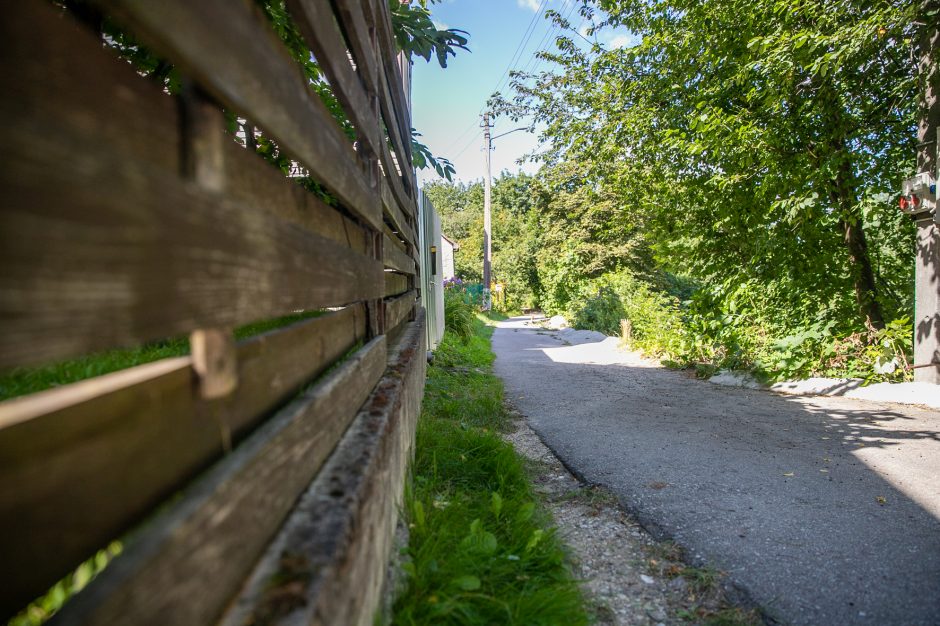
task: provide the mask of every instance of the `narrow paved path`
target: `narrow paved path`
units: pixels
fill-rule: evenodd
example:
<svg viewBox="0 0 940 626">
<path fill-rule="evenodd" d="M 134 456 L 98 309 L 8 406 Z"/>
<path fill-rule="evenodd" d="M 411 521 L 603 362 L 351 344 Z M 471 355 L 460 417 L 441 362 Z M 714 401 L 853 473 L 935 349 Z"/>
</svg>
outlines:
<svg viewBox="0 0 940 626">
<path fill-rule="evenodd" d="M 497 374 L 504 380 L 509 401 L 564 462 L 587 481 L 609 487 L 647 528 L 684 546 L 695 560 L 725 572 L 777 621 L 792 624 L 940 624 L 940 411 L 838 398 L 780 396 L 764 391 L 719 387 L 659 367 L 639 356 L 617 350 L 615 338 L 601 341 L 582 331 L 547 332 L 516 318 L 500 324 L 493 337 Z"/>
</svg>

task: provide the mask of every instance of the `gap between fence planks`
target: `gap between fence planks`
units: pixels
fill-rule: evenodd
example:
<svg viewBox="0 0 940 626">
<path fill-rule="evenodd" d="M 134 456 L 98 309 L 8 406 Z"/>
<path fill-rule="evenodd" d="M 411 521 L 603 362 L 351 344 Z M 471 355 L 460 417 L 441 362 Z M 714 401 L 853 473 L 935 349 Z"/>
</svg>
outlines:
<svg viewBox="0 0 940 626">
<path fill-rule="evenodd" d="M 160 626 L 165 624 L 199 626 L 217 619 L 295 503 L 332 450 L 386 368 L 386 337 L 377 337 L 282 410 L 195 485 L 167 512 L 151 522 L 141 541 L 130 543 L 122 556 L 61 612 L 59 624 L 120 623 Z"/>
<path fill-rule="evenodd" d="M 271 134 L 283 149 L 295 157 L 351 211 L 377 229 L 381 226 L 380 198 L 359 168 L 351 145 L 321 101 L 309 88 L 304 77 L 256 7 L 247 0 L 167 0 L 157 3 L 128 0 L 96 0 L 104 9 L 133 30 L 134 34 L 163 54 L 214 96 L 238 113 L 243 114 Z"/>
<path fill-rule="evenodd" d="M 239 387 L 227 398 L 209 401 L 199 398 L 189 358 L 158 362 L 0 403 L 0 527 L 0 563 L 17 565 L 17 570 L 0 589 L 0 612 L 7 614 L 20 609 L 146 513 L 152 507 L 223 452 L 225 439 L 245 432 L 307 380 L 321 372 L 365 336 L 365 314 L 363 304 L 242 341 L 237 348 Z"/>
<path fill-rule="evenodd" d="M 358 135 L 364 142 L 371 153 L 378 154 L 380 141 L 384 141 L 380 132 L 380 121 L 371 115 L 371 107 L 362 83 L 362 79 L 353 68 L 347 55 L 345 42 L 336 22 L 333 12 L 328 0 L 288 0 L 288 8 L 304 39 L 333 88 L 335 94 L 349 116 Z"/>
<path fill-rule="evenodd" d="M 400 185 L 402 178 L 410 192 L 403 190 L 406 197 L 413 197 L 415 186 L 414 180 L 409 168 L 411 167 L 410 142 L 406 147 L 404 137 L 411 138 L 410 126 L 406 129 L 394 116 L 396 110 L 391 102 L 389 87 L 381 59 L 381 45 L 379 50 L 374 50 L 370 44 L 369 28 L 378 29 L 374 21 L 370 22 L 363 13 L 363 3 L 358 0 L 336 0 L 337 16 L 347 35 L 354 56 L 357 60 L 365 58 L 365 69 L 364 76 L 368 90 L 378 95 L 387 133 L 398 156 L 398 161 L 403 174 L 398 181 Z M 386 146 L 385 151 L 381 154 L 387 177 L 399 176 L 388 155 Z M 398 91 L 402 90 L 398 81 Z"/>
<path fill-rule="evenodd" d="M 373 17 L 376 27 L 380 49 L 380 57 L 385 71 L 380 70 L 384 75 L 391 93 L 391 103 L 394 108 L 388 112 L 389 117 L 399 123 L 402 136 L 410 136 L 411 130 L 409 123 L 412 118 L 403 90 L 403 82 L 398 62 L 398 52 L 393 33 L 389 11 L 373 10 Z M 408 167 L 411 166 L 410 154 L 406 156 Z M 376 0 L 376 4 L 382 1 Z"/>
<path fill-rule="evenodd" d="M 389 347 L 389 368 L 351 425 L 348 432 L 299 503 L 220 623 L 224 626 L 265 623 L 370 626 L 378 612 L 407 466 L 413 454 L 415 428 L 422 398 L 426 366 L 424 313 L 406 326 L 398 341 Z"/>
</svg>

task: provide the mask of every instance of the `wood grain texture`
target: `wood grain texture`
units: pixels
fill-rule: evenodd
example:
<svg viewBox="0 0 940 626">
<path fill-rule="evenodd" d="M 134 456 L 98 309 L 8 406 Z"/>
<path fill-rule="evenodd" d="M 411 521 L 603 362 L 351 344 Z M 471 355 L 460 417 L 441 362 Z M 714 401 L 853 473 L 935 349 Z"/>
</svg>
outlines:
<svg viewBox="0 0 940 626">
<path fill-rule="evenodd" d="M 393 269 L 406 274 L 416 274 L 417 270 L 416 264 L 413 258 L 405 252 L 394 245 L 391 241 L 387 241 L 383 249 L 384 263 L 387 268 Z M 386 234 L 385 239 L 389 240 Z"/>
<path fill-rule="evenodd" d="M 330 83 L 335 94 L 349 115 L 358 135 L 363 141 L 371 153 L 377 154 L 379 150 L 380 135 L 379 130 L 379 120 L 371 114 L 371 107 L 361 78 L 353 68 L 347 55 L 347 47 L 328 0 L 288 0 L 288 7 L 296 22 L 307 44 Z"/>
<path fill-rule="evenodd" d="M 272 167 L 259 156 L 241 147 L 233 141 L 225 144 L 226 196 L 258 211 L 266 211 L 304 230 L 324 236 L 360 254 L 370 256 L 369 231 L 335 209 L 327 205 L 315 195 L 302 187 L 295 181 L 285 177 L 277 168 Z"/>
<path fill-rule="evenodd" d="M 402 239 L 413 246 L 417 245 L 417 237 L 413 229 L 406 219 L 404 214 L 398 205 L 390 187 L 390 183 L 383 179 L 381 182 L 381 188 L 383 208 L 387 218 Z"/>
<path fill-rule="evenodd" d="M 385 311 L 386 313 L 386 327 L 390 333 L 403 322 L 408 320 L 416 305 L 417 295 L 416 291 L 412 290 L 402 295 L 390 300 L 386 301 Z"/>
<path fill-rule="evenodd" d="M 134 345 L 209 327 L 231 327 L 296 311 L 335 306 L 381 296 L 384 289 L 381 263 L 320 235 L 309 233 L 264 212 L 203 190 L 108 152 L 83 155 L 83 164 L 95 163 L 95 171 L 56 167 L 80 148 L 64 131 L 34 152 L 8 164 L 0 173 L 0 181 L 6 192 L 0 201 L 0 315 L 6 321 L 0 333 L 0 368 L 38 363 L 112 347 Z M 18 147 L 20 136 L 11 132 L 8 146 Z"/>
<path fill-rule="evenodd" d="M 155 50 L 166 57 L 222 103 L 249 118 L 271 135 L 283 149 L 305 165 L 316 178 L 336 195 L 349 210 L 376 228 L 380 227 L 381 211 L 378 190 L 371 187 L 358 165 L 352 147 L 324 105 L 306 84 L 306 80 L 275 33 L 269 28 L 264 17 L 250 0 L 167 0 L 157 3 L 128 0 L 96 0 L 103 8 Z"/>
<path fill-rule="evenodd" d="M 374 10 L 369 3 L 356 0 L 336 0 L 337 15 L 346 35 L 356 59 L 367 59 L 362 74 L 368 90 L 378 96 L 385 129 L 397 155 L 403 174 L 398 180 L 400 186 L 404 180 L 402 189 L 406 197 L 413 197 L 416 187 L 411 159 L 411 118 L 397 119 L 396 114 L 400 112 L 393 104 L 388 85 L 388 80 L 385 76 L 386 68 L 381 56 L 384 51 L 381 47 L 377 50 L 371 46 L 370 29 L 381 30 L 376 24 L 387 18 L 388 11 L 384 6 L 379 10 Z M 388 177 L 399 177 L 388 153 L 387 146 L 383 145 L 384 150 L 375 152 L 382 158 L 383 167 Z M 401 91 L 400 79 L 397 87 Z"/>
<path fill-rule="evenodd" d="M 388 297 L 401 295 L 409 289 L 409 277 L 405 275 L 393 272 L 386 272 L 385 277 L 386 287 L 385 292 L 385 296 Z"/>
<path fill-rule="evenodd" d="M 378 0 L 372 4 L 372 18 L 376 27 L 380 56 L 382 63 L 379 74 L 385 76 L 390 94 L 390 100 L 395 108 L 387 113 L 388 117 L 398 122 L 402 136 L 410 139 L 411 133 L 411 114 L 403 90 L 403 82 L 398 62 L 399 54 L 393 33 L 390 15 L 381 1 Z M 409 153 L 407 163 L 411 165 Z"/>
<path fill-rule="evenodd" d="M 414 434 L 423 392 L 426 366 L 424 317 L 420 316 L 415 322 L 407 324 L 400 341 L 389 349 L 389 368 L 335 450 L 253 572 L 241 593 L 221 622 L 225 626 L 263 623 L 370 626 L 378 609 L 408 464 L 413 455 Z"/>
<path fill-rule="evenodd" d="M 333 0 L 332 4 L 336 10 L 335 15 L 344 33 L 354 60 L 359 69 L 359 73 L 366 91 L 373 94 L 378 94 L 380 89 L 378 74 L 381 64 L 378 47 L 372 44 L 372 38 L 370 34 L 370 25 L 363 11 L 363 6 L 361 0 Z"/>
<path fill-rule="evenodd" d="M 364 251 L 363 230 L 327 207 L 232 142 L 224 142 L 226 195 L 220 195 L 181 179 L 178 107 L 155 85 L 140 78 L 128 64 L 103 51 L 99 43 L 44 3 L 15 3 L 13 16 L 35 26 L 35 31 L 4 20 L 0 47 L 11 62 L 0 65 L 14 95 L 0 99 L 0 113 L 9 126 L 0 163 L 0 182 L 6 192 L 0 200 L 0 313 L 6 322 L 0 334 L 0 368 L 41 363 L 110 347 L 135 345 L 205 327 L 229 327 L 302 309 L 338 305 L 383 294 L 381 265 L 334 242 L 341 241 Z M 302 223 L 307 229 L 322 229 L 333 241 L 297 228 Z M 277 220 L 259 206 L 291 218 Z"/>
<path fill-rule="evenodd" d="M 415 209 L 416 205 L 413 199 L 405 189 L 401 175 L 399 175 L 396 164 L 392 160 L 391 154 L 387 145 L 383 145 L 379 154 L 383 169 L 385 173 L 385 178 L 389 183 L 392 193 L 400 208 L 405 214 L 411 216 L 415 215 Z"/>
<path fill-rule="evenodd" d="M 395 109 L 390 106 L 389 85 L 384 73 L 380 73 L 379 77 L 381 90 L 379 95 L 381 109 L 387 131 L 396 154 L 398 166 L 401 171 L 401 178 L 406 192 L 409 198 L 415 198 L 417 189 L 410 152 L 411 146 L 411 138 L 410 117 L 408 129 L 400 131 L 396 124 L 397 120 L 393 117 L 396 113 Z"/>
<path fill-rule="evenodd" d="M 238 438 L 258 422 L 263 415 L 292 394 L 303 383 L 318 374 L 365 336 L 365 312 L 362 304 L 243 341 L 237 347 L 239 387 L 227 397 L 208 401 L 200 397 L 189 357 L 165 360 L 0 403 L 0 521 L 0 564 L 5 582 L 0 588 L 0 613 L 9 616 L 118 535 L 224 451 L 226 441 Z"/>
<path fill-rule="evenodd" d="M 185 493 L 182 500 L 152 522 L 112 565 L 59 616 L 59 624 L 127 624 L 197 626 L 212 623 L 230 600 L 299 497 L 316 474 L 374 388 L 386 367 L 385 336 L 374 339 L 283 409 Z"/>
</svg>

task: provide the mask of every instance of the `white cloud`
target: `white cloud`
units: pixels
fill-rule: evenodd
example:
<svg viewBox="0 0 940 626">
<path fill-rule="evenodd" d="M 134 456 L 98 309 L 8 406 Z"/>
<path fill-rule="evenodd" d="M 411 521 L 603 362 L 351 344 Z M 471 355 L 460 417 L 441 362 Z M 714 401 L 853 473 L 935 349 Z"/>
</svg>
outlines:
<svg viewBox="0 0 940 626">
<path fill-rule="evenodd" d="M 606 42 L 608 47 L 611 49 L 617 49 L 625 47 L 631 47 L 636 45 L 640 42 L 640 38 L 630 32 L 629 34 L 618 34 L 613 36 Z"/>
<path fill-rule="evenodd" d="M 517 0 L 518 6 L 522 8 L 530 10 L 534 12 L 538 11 L 541 4 L 540 0 Z"/>
<path fill-rule="evenodd" d="M 432 20 L 433 25 L 439 30 L 447 30 L 450 28 L 446 23 L 440 22 L 436 20 Z"/>
</svg>

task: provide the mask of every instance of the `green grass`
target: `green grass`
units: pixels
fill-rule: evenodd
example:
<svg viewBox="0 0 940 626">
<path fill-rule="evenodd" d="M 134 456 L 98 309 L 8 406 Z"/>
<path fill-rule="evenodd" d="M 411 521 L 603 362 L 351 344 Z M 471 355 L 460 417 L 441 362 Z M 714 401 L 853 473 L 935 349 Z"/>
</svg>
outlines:
<svg viewBox="0 0 940 626">
<path fill-rule="evenodd" d="M 174 338 L 144 345 L 136 348 L 118 349 L 95 353 L 44 366 L 14 369 L 0 377 L 0 401 L 44 390 L 167 358 L 189 355 L 189 342 L 187 338 Z M 235 330 L 235 340 L 241 340 L 323 314 L 323 311 L 309 311 L 262 321 L 243 326 Z"/>
<path fill-rule="evenodd" d="M 482 316 L 474 320 L 474 335 L 465 342 L 447 332 L 429 372 L 422 413 L 418 426 L 415 460 L 405 506 L 410 535 L 403 568 L 407 576 L 407 587 L 394 605 L 393 624 L 480 624 L 575 625 L 589 623 L 582 596 L 566 565 L 566 554 L 544 510 L 539 506 L 521 458 L 498 434 L 508 426 L 509 417 L 504 408 L 502 384 L 491 372 L 493 357 L 488 341 L 493 329 L 484 324 Z"/>
</svg>

